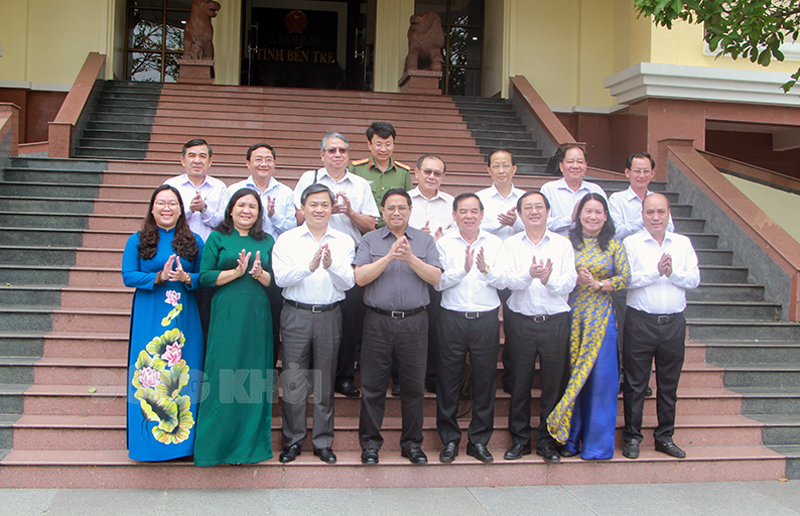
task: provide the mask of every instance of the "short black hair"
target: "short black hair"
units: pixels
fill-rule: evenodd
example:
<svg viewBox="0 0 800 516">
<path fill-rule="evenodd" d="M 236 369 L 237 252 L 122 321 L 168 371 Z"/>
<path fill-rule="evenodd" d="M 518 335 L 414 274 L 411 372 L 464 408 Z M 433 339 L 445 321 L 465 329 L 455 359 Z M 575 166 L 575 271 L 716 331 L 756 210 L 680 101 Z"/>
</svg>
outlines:
<svg viewBox="0 0 800 516">
<path fill-rule="evenodd" d="M 470 192 L 466 192 L 460 194 L 454 198 L 453 205 L 453 212 L 456 212 L 458 209 L 458 204 L 463 200 L 469 198 L 473 198 L 478 200 L 481 211 L 484 211 L 484 206 L 477 194 Z"/>
<path fill-rule="evenodd" d="M 527 197 L 534 194 L 539 195 L 543 198 L 544 203 L 548 211 L 550 211 L 551 207 L 550 203 L 547 197 L 543 193 L 539 191 L 535 191 L 531 190 L 532 191 L 527 191 L 519 197 L 516 207 L 518 213 L 521 212 L 522 204 L 523 200 Z"/>
<path fill-rule="evenodd" d="M 392 124 L 388 122 L 382 121 L 373 122 L 366 130 L 366 135 L 369 142 L 371 142 L 373 137 L 376 133 L 381 138 L 389 138 L 390 136 L 394 139 L 396 139 L 396 131 Z"/>
<path fill-rule="evenodd" d="M 436 154 L 428 153 L 430 154 L 425 154 L 420 157 L 417 161 L 416 168 L 420 170 L 425 159 L 432 158 L 439 160 L 443 166 L 442 174 L 446 173 L 446 164 L 444 160 L 440 156 Z"/>
<path fill-rule="evenodd" d="M 259 148 L 266 148 L 271 152 L 273 159 L 276 159 L 276 155 L 274 150 L 272 146 L 266 143 L 256 143 L 248 148 L 246 155 L 247 162 L 250 161 L 251 156 L 252 152 L 253 152 Z"/>
<path fill-rule="evenodd" d="M 207 147 L 209 156 L 210 158 L 212 155 L 212 151 L 211 147 L 206 140 L 198 138 L 189 141 L 184 144 L 182 148 L 182 156 L 186 157 L 186 152 L 188 148 L 201 145 L 205 145 Z"/>
<path fill-rule="evenodd" d="M 626 161 L 626 169 L 631 169 L 633 159 L 647 159 L 650 161 L 652 170 L 655 170 L 656 166 L 655 162 L 649 153 L 646 152 L 634 153 L 629 156 Z"/>
<path fill-rule="evenodd" d="M 387 191 L 383 196 L 381 200 L 381 209 L 385 206 L 386 199 L 390 196 L 395 195 L 402 195 L 407 201 L 410 208 L 412 205 L 412 201 L 410 196 L 406 190 L 401 188 L 394 188 Z"/>
<path fill-rule="evenodd" d="M 301 205 L 304 206 L 307 199 L 310 195 L 318 193 L 324 192 L 328 193 L 332 204 L 335 204 L 335 198 L 333 192 L 326 186 L 320 183 L 313 183 L 304 189 L 301 195 Z"/>
<path fill-rule="evenodd" d="M 511 164 L 515 166 L 516 165 L 515 160 L 514 154 L 510 151 L 504 148 L 498 148 L 491 152 L 487 157 L 487 165 L 491 166 L 491 160 L 494 155 L 495 154 L 499 152 L 504 152 L 508 154 L 511 158 Z"/>
<path fill-rule="evenodd" d="M 560 157 L 559 162 L 563 162 L 566 157 L 568 151 L 574 148 L 580 149 L 583 152 L 584 160 L 588 162 L 588 155 L 585 148 L 583 146 L 575 144 L 570 144 L 563 148 L 563 150 L 560 150 L 561 154 Z"/>
</svg>

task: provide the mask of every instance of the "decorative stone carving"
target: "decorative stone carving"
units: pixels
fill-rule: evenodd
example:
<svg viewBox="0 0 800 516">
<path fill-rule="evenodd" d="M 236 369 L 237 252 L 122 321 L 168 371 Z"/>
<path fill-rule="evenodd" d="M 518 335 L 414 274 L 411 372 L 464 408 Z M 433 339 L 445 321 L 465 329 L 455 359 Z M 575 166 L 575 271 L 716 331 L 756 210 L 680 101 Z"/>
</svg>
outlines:
<svg viewBox="0 0 800 516">
<path fill-rule="evenodd" d="M 222 5 L 219 2 L 212 0 L 193 0 L 189 19 L 186 25 L 184 33 L 184 50 L 183 59 L 202 60 L 214 60 L 213 31 L 211 19 L 216 17 Z"/>
<path fill-rule="evenodd" d="M 440 18 L 434 11 L 410 16 L 410 26 L 407 34 L 408 40 L 408 53 L 405 63 L 404 73 L 419 70 L 441 71 L 443 63 L 442 51 L 445 41 Z"/>
</svg>

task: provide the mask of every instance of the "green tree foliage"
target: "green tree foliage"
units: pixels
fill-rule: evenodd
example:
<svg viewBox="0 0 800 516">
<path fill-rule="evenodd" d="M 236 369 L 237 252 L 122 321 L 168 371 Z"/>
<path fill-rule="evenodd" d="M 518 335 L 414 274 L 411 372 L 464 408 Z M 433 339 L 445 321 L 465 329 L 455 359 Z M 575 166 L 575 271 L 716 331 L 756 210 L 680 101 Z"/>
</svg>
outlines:
<svg viewBox="0 0 800 516">
<path fill-rule="evenodd" d="M 796 41 L 800 32 L 800 0 L 634 0 L 635 10 L 641 15 L 652 17 L 655 23 L 671 29 L 673 21 L 680 20 L 690 23 L 704 24 L 705 30 L 705 40 L 712 52 L 719 50 L 723 55 L 730 55 L 734 60 L 742 57 L 766 67 L 774 60 L 783 61 L 784 56 L 779 47 L 784 43 Z M 800 67 L 783 86 L 784 91 L 788 92 L 800 78 Z"/>
</svg>

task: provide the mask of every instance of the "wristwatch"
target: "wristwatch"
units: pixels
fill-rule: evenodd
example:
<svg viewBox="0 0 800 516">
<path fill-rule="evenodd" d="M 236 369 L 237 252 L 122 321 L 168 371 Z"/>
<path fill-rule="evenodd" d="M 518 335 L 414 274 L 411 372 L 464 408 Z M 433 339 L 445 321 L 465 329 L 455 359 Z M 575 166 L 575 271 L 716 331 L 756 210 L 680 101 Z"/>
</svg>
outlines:
<svg viewBox="0 0 800 516">
<path fill-rule="evenodd" d="M 480 272 L 483 274 L 487 274 L 489 272 L 490 268 L 488 264 L 487 264 L 484 270 Z"/>
<path fill-rule="evenodd" d="M 602 290 L 604 286 L 604 285 L 603 281 L 599 281 L 599 285 L 598 290 Z"/>
</svg>

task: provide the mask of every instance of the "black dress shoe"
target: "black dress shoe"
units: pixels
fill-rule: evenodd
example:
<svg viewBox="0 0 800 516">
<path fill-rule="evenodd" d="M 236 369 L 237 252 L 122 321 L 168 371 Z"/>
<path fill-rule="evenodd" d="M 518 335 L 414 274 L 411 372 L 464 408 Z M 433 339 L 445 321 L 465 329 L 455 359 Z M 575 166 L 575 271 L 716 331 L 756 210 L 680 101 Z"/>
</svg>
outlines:
<svg viewBox="0 0 800 516">
<path fill-rule="evenodd" d="M 299 444 L 295 444 L 283 448 L 282 452 L 280 453 L 279 460 L 282 463 L 288 463 L 294 461 L 298 455 L 301 455 L 301 448 Z"/>
<path fill-rule="evenodd" d="M 455 441 L 449 441 L 440 452 L 440 462 L 445 463 L 452 463 L 455 459 L 455 458 L 459 453 L 459 444 Z"/>
<path fill-rule="evenodd" d="M 623 450 L 623 456 L 629 459 L 638 459 L 640 451 L 638 442 L 625 443 Z"/>
<path fill-rule="evenodd" d="M 331 464 L 336 464 L 337 458 L 331 448 L 327 448 L 317 449 L 312 450 L 314 455 L 320 457 L 320 460 L 326 463 Z"/>
<path fill-rule="evenodd" d="M 647 386 L 644 392 L 645 397 L 652 397 L 653 395 L 653 391 L 651 387 L 649 386 Z"/>
<path fill-rule="evenodd" d="M 562 447 L 558 449 L 558 452 L 560 456 L 566 458 L 570 458 L 575 456 L 575 453 L 563 447 Z"/>
<path fill-rule="evenodd" d="M 672 442 L 665 443 L 655 442 L 655 450 L 676 458 L 681 458 L 681 459 L 686 457 L 686 453 L 680 448 Z"/>
<path fill-rule="evenodd" d="M 362 464 L 368 464 L 370 465 L 379 463 L 379 457 L 378 453 L 379 453 L 378 449 L 372 448 L 368 448 L 363 450 L 361 456 L 361 460 Z"/>
<path fill-rule="evenodd" d="M 409 459 L 412 464 L 427 464 L 427 457 L 425 453 L 419 448 L 411 448 L 407 450 L 401 450 L 401 456 Z"/>
<path fill-rule="evenodd" d="M 467 454 L 477 459 L 482 462 L 487 463 L 493 462 L 493 457 L 492 455 L 484 444 L 469 442 L 467 448 Z"/>
<path fill-rule="evenodd" d="M 521 459 L 524 455 L 528 455 L 532 453 L 532 449 L 530 444 L 525 445 L 521 444 L 515 444 L 505 451 L 504 458 L 506 460 L 516 460 Z"/>
<path fill-rule="evenodd" d="M 392 386 L 391 395 L 395 397 L 399 397 L 400 395 L 400 385 L 397 383 Z"/>
<path fill-rule="evenodd" d="M 553 445 L 547 445 L 542 448 L 537 448 L 537 455 L 541 456 L 546 463 L 556 463 L 560 462 L 560 456 Z"/>
<path fill-rule="evenodd" d="M 340 393 L 348 397 L 358 397 L 361 393 L 359 389 L 355 387 L 353 383 L 349 381 L 343 381 L 345 382 L 338 383 L 335 388 L 335 391 Z"/>
</svg>

